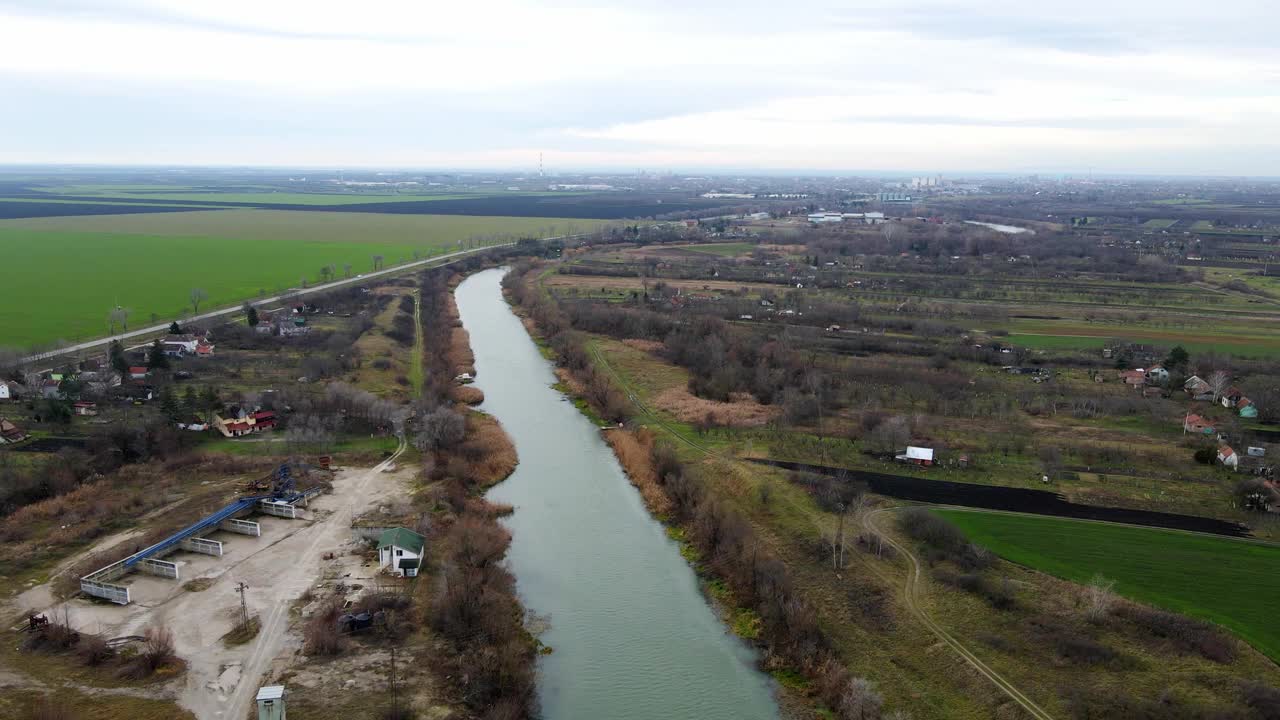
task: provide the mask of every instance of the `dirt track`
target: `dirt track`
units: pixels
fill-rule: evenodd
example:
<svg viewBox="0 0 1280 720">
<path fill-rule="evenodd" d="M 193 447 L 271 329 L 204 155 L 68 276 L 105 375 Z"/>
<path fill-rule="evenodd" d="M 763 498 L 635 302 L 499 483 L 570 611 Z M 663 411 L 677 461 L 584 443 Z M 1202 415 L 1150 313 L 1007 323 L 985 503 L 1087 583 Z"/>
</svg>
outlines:
<svg viewBox="0 0 1280 720">
<path fill-rule="evenodd" d="M 336 473 L 332 493 L 313 499 L 303 519 L 254 517 L 263 527 L 259 539 L 220 532 L 210 536 L 226 543 L 222 559 L 180 552 L 165 558 L 180 564 L 181 583 L 135 573 L 125 578 L 135 602 L 123 607 L 78 598 L 65 602 L 73 627 L 111 637 L 140 634 L 150 625 L 163 625 L 174 632 L 177 654 L 189 664 L 181 687 L 172 688 L 177 702 L 203 720 L 237 719 L 246 717 L 263 676 L 282 653 L 290 655 L 301 643 L 289 630 L 293 602 L 316 584 L 326 571 L 353 574 L 345 581 L 372 584 L 377 567 L 361 566 L 350 551 L 358 546 L 351 540 L 350 525 L 354 516 L 388 503 L 401 494 L 411 471 L 385 472 L 406 448 L 403 441 L 394 455 L 373 468 L 343 469 Z M 247 582 L 246 600 L 250 614 L 259 616 L 261 629 L 257 637 L 245 645 L 228 648 L 220 641 L 238 619 L 240 599 L 235 589 L 237 582 Z M 47 597 L 45 585 L 25 592 L 18 601 Z M 196 578 L 212 582 L 205 590 L 189 591 L 182 586 Z M 333 553 L 336 560 L 324 560 L 326 553 Z"/>
</svg>

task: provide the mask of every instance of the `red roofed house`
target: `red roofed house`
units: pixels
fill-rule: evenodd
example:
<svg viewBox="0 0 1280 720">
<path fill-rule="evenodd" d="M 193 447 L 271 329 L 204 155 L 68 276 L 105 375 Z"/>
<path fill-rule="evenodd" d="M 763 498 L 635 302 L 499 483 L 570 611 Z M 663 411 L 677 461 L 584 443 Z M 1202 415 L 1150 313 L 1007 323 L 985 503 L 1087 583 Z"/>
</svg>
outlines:
<svg viewBox="0 0 1280 720">
<path fill-rule="evenodd" d="M 276 426 L 276 419 L 273 411 L 258 411 L 239 418 L 225 419 L 215 414 L 213 420 L 213 426 L 227 438 L 237 437 L 272 429 Z"/>
<path fill-rule="evenodd" d="M 1128 370 L 1120 371 L 1119 375 L 1121 380 L 1127 385 L 1134 387 L 1140 387 L 1146 384 L 1147 380 L 1146 372 L 1142 369 L 1137 369 L 1133 370 Z"/>
<path fill-rule="evenodd" d="M 129 368 L 129 375 L 130 379 L 139 380 L 146 379 L 149 374 L 148 368 L 141 366 L 134 366 Z"/>
<path fill-rule="evenodd" d="M 1220 400 L 1223 407 L 1230 408 L 1236 407 L 1239 403 L 1245 397 L 1242 392 L 1238 387 L 1232 386 L 1221 395 Z"/>
<path fill-rule="evenodd" d="M 98 414 L 96 407 L 96 402 L 80 401 L 73 404 L 73 410 L 75 415 L 82 416 L 94 416 Z"/>
<path fill-rule="evenodd" d="M 1211 423 L 1201 416 L 1194 414 L 1188 414 L 1184 419 L 1184 433 L 1209 434 L 1213 434 L 1215 429 Z"/>
<path fill-rule="evenodd" d="M 1238 470 L 1239 462 L 1239 455 L 1229 446 L 1224 445 L 1219 447 L 1219 451 L 1217 456 L 1217 460 L 1220 464 L 1233 470 Z"/>
<path fill-rule="evenodd" d="M 214 345 L 203 342 L 200 342 L 197 346 L 195 351 L 197 356 L 204 357 L 212 356 L 214 353 Z"/>
</svg>

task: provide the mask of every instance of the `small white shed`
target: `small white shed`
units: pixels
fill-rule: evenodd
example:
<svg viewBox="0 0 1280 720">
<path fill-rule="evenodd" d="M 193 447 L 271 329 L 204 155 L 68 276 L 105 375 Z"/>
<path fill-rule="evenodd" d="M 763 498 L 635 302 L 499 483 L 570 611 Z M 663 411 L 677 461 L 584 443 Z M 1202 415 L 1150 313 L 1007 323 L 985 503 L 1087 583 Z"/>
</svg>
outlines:
<svg viewBox="0 0 1280 720">
<path fill-rule="evenodd" d="M 261 687 L 256 698 L 258 713 L 258 720 L 286 720 L 286 699 L 287 693 L 283 685 Z"/>
</svg>

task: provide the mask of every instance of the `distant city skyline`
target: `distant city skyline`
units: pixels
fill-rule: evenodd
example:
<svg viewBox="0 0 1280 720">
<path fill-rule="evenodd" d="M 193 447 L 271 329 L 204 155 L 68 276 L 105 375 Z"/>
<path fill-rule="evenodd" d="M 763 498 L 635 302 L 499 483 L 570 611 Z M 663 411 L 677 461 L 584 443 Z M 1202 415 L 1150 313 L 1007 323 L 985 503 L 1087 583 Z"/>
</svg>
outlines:
<svg viewBox="0 0 1280 720">
<path fill-rule="evenodd" d="M 1005 0 L 822 3 L 702 2 L 693 7 L 667 0 L 598 3 L 559 9 L 511 0 L 459 5 L 392 0 L 367 7 L 331 2 L 225 0 L 210 6 L 177 6 L 157 0 L 0 0 L 0 90 L 9 111 L 0 115 L 0 164 L 178 165 L 533 170 L 544 152 L 547 171 L 668 171 L 953 174 L 973 173 L 1223 176 L 1277 176 L 1280 166 L 1280 54 L 1273 36 L 1280 10 L 1269 3 L 1228 0 L 1214 4 L 1151 1 L 1022 3 Z"/>
</svg>

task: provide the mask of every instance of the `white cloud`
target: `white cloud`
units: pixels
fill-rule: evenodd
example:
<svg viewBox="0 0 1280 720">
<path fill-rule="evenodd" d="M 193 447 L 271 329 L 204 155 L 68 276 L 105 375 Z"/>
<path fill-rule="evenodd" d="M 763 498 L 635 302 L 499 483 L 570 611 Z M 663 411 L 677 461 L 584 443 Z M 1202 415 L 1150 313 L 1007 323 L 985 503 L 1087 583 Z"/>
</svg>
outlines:
<svg viewBox="0 0 1280 720">
<path fill-rule="evenodd" d="M 1114 170 L 1161 168 L 1210 173 L 1254 172 L 1280 161 L 1280 141 L 1271 137 L 1280 117 L 1280 55 L 1269 37 L 1280 16 L 1270 3 L 1227 0 L 1212 5 L 1149 0 L 1030 3 L 1007 0 L 926 0 L 909 5 L 881 0 L 841 4 L 655 0 L 548 7 L 518 0 L 466 3 L 223 0 L 218 3 L 172 3 L 159 0 L 0 0 L 0 94 L 24 99 L 18 113 L 0 117 L 0 132 L 22 141 L 0 146 L 0 161 L 98 159 L 200 162 L 199 152 L 245 163 L 342 162 L 505 164 L 540 149 L 585 164 L 765 167 L 999 169 L 1106 163 Z M 88 104 L 93 111 L 66 118 L 73 104 Z M 257 133 L 276 142 L 248 142 L 245 127 Z M 65 142 L 68 124 L 81 130 L 74 143 Z M 173 156 L 156 157 L 162 135 Z"/>
</svg>

